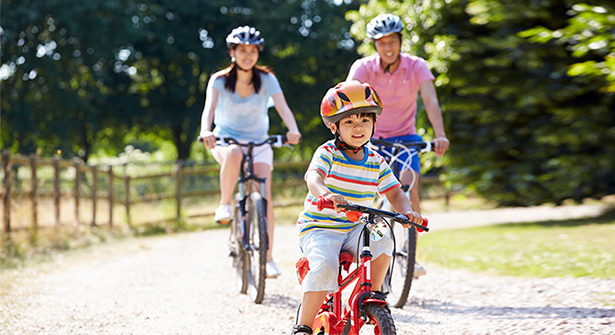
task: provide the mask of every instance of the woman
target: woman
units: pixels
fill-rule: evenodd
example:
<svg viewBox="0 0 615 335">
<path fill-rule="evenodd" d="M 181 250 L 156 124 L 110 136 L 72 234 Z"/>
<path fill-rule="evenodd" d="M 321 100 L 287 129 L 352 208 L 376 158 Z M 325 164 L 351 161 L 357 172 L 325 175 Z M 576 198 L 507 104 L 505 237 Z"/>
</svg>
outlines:
<svg viewBox="0 0 615 335">
<path fill-rule="evenodd" d="M 221 193 L 220 204 L 215 213 L 215 221 L 221 224 L 228 224 L 233 216 L 231 200 L 240 171 L 243 154 L 242 148 L 235 145 L 223 146 L 215 146 L 215 137 L 231 137 L 240 141 L 262 142 L 268 138 L 269 122 L 268 114 L 269 98 L 273 100 L 276 109 L 288 130 L 286 135 L 290 144 L 297 144 L 301 137 L 294 116 L 287 103 L 276 77 L 267 67 L 256 65 L 265 41 L 254 27 L 245 26 L 236 28 L 227 36 L 226 41 L 232 61 L 230 66 L 212 75 L 206 90 L 206 100 L 201 122 L 201 134 L 206 148 L 211 149 L 213 156 L 220 165 L 220 183 Z M 266 197 L 271 200 L 271 181 L 273 166 L 273 152 L 270 146 L 260 146 L 253 150 L 255 174 L 261 178 L 266 178 Z M 270 245 L 267 255 L 267 277 L 272 278 L 279 276 L 280 272 L 272 258 L 272 251 L 274 231 L 274 217 L 272 201 L 267 201 L 268 232 Z M 215 123 L 215 128 L 211 131 L 212 122 Z"/>
</svg>

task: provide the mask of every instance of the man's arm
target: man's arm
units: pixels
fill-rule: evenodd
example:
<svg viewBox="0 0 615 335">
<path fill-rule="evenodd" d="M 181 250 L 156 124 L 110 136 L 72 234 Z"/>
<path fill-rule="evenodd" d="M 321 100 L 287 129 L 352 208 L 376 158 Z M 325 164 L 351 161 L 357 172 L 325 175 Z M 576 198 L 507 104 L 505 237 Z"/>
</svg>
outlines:
<svg viewBox="0 0 615 335">
<path fill-rule="evenodd" d="M 449 141 L 446 136 L 441 109 L 440 110 L 436 91 L 432 81 L 430 80 L 424 80 L 419 87 L 421 96 L 426 109 L 427 114 L 435 134 L 435 139 L 433 140 L 435 153 L 439 156 L 442 157 L 449 146 Z"/>
</svg>

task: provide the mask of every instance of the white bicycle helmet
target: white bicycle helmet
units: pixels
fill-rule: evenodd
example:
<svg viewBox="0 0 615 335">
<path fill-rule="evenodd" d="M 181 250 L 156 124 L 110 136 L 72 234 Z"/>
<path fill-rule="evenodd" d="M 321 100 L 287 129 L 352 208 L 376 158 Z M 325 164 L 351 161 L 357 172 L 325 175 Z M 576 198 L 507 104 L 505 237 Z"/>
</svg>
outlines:
<svg viewBox="0 0 615 335">
<path fill-rule="evenodd" d="M 368 38 L 375 40 L 395 33 L 399 33 L 403 30 L 404 26 L 399 16 L 390 14 L 380 14 L 369 22 L 366 27 L 366 33 Z"/>
<path fill-rule="evenodd" d="M 232 32 L 227 36 L 226 41 L 227 47 L 230 49 L 236 48 L 235 47 L 240 44 L 249 45 L 256 45 L 261 52 L 264 46 L 264 38 L 260 37 L 260 32 L 253 27 L 247 26 L 239 27 L 232 30 Z"/>
</svg>

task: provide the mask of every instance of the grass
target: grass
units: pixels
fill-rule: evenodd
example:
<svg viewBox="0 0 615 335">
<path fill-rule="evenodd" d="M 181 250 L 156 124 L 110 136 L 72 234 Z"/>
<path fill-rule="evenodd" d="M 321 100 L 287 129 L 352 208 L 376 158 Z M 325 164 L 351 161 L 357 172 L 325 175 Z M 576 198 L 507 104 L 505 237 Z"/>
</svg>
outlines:
<svg viewBox="0 0 615 335">
<path fill-rule="evenodd" d="M 498 275 L 509 275 L 525 277 L 563 277 L 567 276 L 615 279 L 615 209 L 595 218 L 499 225 L 456 230 L 440 231 L 426 234 L 420 238 L 418 252 L 419 260 L 435 263 L 448 268 L 464 268 L 471 271 L 482 271 Z"/>
</svg>

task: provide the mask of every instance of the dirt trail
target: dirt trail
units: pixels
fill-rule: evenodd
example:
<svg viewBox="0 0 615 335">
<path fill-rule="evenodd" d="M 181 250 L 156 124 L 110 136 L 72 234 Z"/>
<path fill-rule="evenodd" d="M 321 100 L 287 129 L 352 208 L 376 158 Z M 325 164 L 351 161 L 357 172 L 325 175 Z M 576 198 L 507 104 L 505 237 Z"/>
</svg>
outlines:
<svg viewBox="0 0 615 335">
<path fill-rule="evenodd" d="M 262 305 L 254 305 L 247 296 L 238 294 L 226 247 L 227 230 L 219 230 L 159 237 L 132 239 L 56 256 L 55 261 L 31 268 L 0 272 L 0 334 L 286 334 L 293 323 L 301 292 L 294 273 L 294 263 L 300 255 L 294 225 L 277 226 L 275 257 L 283 272 L 282 277 L 267 281 L 266 296 Z M 411 301 L 403 308 L 392 311 L 400 334 L 615 334 L 615 281 L 574 278 L 524 279 L 513 277 L 496 277 L 457 270 L 447 270 L 426 263 L 428 274 L 413 284 Z M 500 223 L 514 219 L 531 221 L 595 215 L 605 208 L 598 206 L 576 206 L 574 210 L 540 207 L 533 209 L 430 214 L 433 229 L 460 228 L 470 224 Z"/>
</svg>

